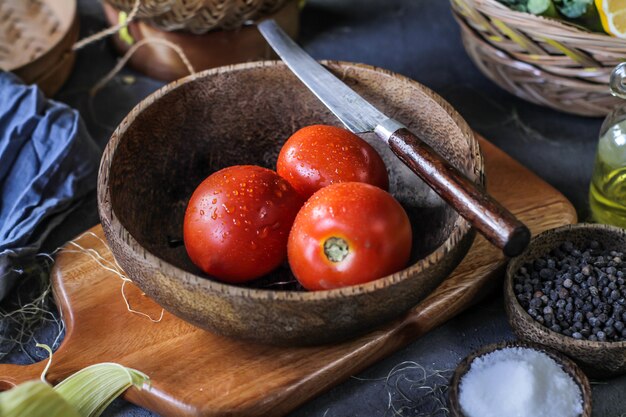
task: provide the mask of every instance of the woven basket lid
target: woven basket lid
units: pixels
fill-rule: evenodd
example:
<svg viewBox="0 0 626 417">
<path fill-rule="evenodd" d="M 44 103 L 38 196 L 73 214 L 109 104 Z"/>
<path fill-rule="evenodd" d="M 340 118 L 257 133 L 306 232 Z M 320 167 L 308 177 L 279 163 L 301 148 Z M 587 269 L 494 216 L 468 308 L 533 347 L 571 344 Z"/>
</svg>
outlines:
<svg viewBox="0 0 626 417">
<path fill-rule="evenodd" d="M 240 27 L 247 21 L 256 19 L 276 10 L 290 0 L 140 0 L 139 17 L 146 19 L 158 27 L 168 31 L 183 30 L 198 34 L 217 29 L 234 29 Z M 106 0 L 117 9 L 129 12 L 135 4 L 135 0 Z"/>
</svg>

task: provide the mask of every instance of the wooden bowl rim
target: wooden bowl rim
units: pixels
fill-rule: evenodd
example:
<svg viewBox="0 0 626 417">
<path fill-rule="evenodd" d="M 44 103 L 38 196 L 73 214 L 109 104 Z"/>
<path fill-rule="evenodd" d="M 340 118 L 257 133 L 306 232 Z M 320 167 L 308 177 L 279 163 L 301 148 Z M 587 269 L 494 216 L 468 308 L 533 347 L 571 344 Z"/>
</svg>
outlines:
<svg viewBox="0 0 626 417">
<path fill-rule="evenodd" d="M 591 417 L 592 393 L 590 383 L 588 377 L 577 364 L 565 355 L 553 349 L 537 343 L 526 342 L 522 341 L 506 341 L 490 344 L 482 347 L 466 356 L 457 366 L 451 380 L 448 395 L 450 410 L 453 416 L 460 417 L 466 417 L 462 410 L 459 400 L 459 392 L 460 382 L 463 376 L 469 371 L 471 364 L 475 359 L 485 355 L 502 349 L 518 347 L 532 349 L 544 353 L 554 360 L 574 381 L 580 387 L 583 403 L 583 412 L 579 417 Z"/>
<path fill-rule="evenodd" d="M 617 341 L 619 342 L 607 341 L 603 342 L 599 341 L 580 340 L 558 333 L 539 323 L 531 317 L 521 305 L 517 299 L 513 290 L 513 277 L 515 273 L 521 267 L 521 263 L 526 261 L 525 256 L 534 245 L 541 244 L 545 238 L 554 235 L 566 235 L 573 230 L 586 229 L 593 229 L 604 230 L 622 235 L 626 235 L 626 230 L 622 229 L 618 227 L 604 224 L 579 223 L 577 224 L 567 225 L 547 230 L 539 234 L 532 239 L 524 253 L 510 261 L 507 267 L 504 289 L 505 300 L 508 300 L 509 305 L 527 322 L 527 324 L 538 331 L 540 335 L 549 336 L 557 340 L 559 344 L 587 348 L 599 349 L 614 348 L 626 348 L 626 341 Z M 511 324 L 511 317 L 507 310 L 509 322 Z"/>
<path fill-rule="evenodd" d="M 457 217 L 451 235 L 429 255 L 406 268 L 395 273 L 367 283 L 335 289 L 318 291 L 292 291 L 260 289 L 231 285 L 188 272 L 160 258 L 141 246 L 116 217 L 112 207 L 109 183 L 109 174 L 120 139 L 137 117 L 141 113 L 165 95 L 190 82 L 219 74 L 236 72 L 265 67 L 278 67 L 289 71 L 284 63 L 278 60 L 268 60 L 224 66 L 199 72 L 180 79 L 164 86 L 141 101 L 122 121 L 113 133 L 106 147 L 100 164 L 98 186 L 98 205 L 100 216 L 108 221 L 113 234 L 120 236 L 135 253 L 142 253 L 147 262 L 165 269 L 164 274 L 175 277 L 183 283 L 205 290 L 258 300 L 282 300 L 317 301 L 335 299 L 372 293 L 418 274 L 441 261 L 471 230 L 471 225 L 461 216 Z M 322 64 L 350 68 L 355 68 L 378 72 L 417 88 L 428 96 L 448 114 L 469 142 L 470 153 L 473 157 L 474 181 L 484 187 L 484 160 L 477 139 L 465 121 L 451 105 L 431 90 L 416 81 L 388 70 L 365 64 L 340 61 L 322 60 Z"/>
<path fill-rule="evenodd" d="M 33 59 L 13 68 L 8 68 L 5 70 L 12 72 L 19 71 L 33 65 L 46 58 L 48 54 L 58 48 L 69 40 L 72 40 L 72 45 L 75 41 L 73 31 L 74 27 L 76 37 L 78 37 L 78 4 L 77 0 L 66 0 L 67 4 L 67 9 L 64 9 L 68 18 L 66 19 L 57 14 L 60 23 L 59 30 L 63 33 L 55 43 L 47 44 L 46 49 Z M 73 53 L 71 46 L 66 50 L 60 51 L 61 55 L 55 64 L 56 65 L 68 52 Z M 42 0 L 43 3 L 50 3 L 50 0 Z M 39 78 L 45 78 L 44 75 L 40 74 Z M 52 9 L 56 12 L 57 8 Z"/>
</svg>

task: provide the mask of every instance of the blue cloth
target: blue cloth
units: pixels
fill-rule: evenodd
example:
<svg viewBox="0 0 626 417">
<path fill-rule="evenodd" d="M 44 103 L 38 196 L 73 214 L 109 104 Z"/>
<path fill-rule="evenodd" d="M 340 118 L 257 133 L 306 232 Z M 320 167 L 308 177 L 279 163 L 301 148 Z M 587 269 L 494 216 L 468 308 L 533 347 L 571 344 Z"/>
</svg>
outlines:
<svg viewBox="0 0 626 417">
<path fill-rule="evenodd" d="M 68 215 L 76 202 L 96 187 L 100 149 L 88 133 L 77 111 L 64 104 L 45 98 L 37 87 L 24 85 L 12 74 L 0 71 L 0 300 L 5 297 L 19 275 L 16 265 L 28 257 L 36 254 L 48 233 Z"/>
</svg>

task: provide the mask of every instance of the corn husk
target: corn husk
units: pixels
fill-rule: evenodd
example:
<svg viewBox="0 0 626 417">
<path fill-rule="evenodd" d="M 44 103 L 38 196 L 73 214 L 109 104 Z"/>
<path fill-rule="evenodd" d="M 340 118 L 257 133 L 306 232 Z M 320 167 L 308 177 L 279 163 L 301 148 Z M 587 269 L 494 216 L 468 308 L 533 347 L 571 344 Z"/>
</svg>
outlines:
<svg viewBox="0 0 626 417">
<path fill-rule="evenodd" d="M 48 384 L 38 380 L 23 383 L 7 391 L 0 393 L 0 417 L 80 417 L 79 413 L 57 392 Z"/>
<path fill-rule="evenodd" d="M 26 382 L 0 394 L 0 417 L 98 417 L 112 401 L 133 385 L 139 387 L 149 382 L 149 378 L 141 372 L 113 363 L 102 363 L 87 367 L 75 373 L 53 388 L 47 383 L 39 380 Z"/>
<path fill-rule="evenodd" d="M 126 390 L 132 386 L 140 387 L 149 381 L 148 376 L 140 372 L 115 363 L 102 363 L 87 367 L 69 377 L 56 386 L 54 390 L 58 393 L 71 405 L 76 409 L 81 417 L 99 417 L 109 404 Z"/>
</svg>

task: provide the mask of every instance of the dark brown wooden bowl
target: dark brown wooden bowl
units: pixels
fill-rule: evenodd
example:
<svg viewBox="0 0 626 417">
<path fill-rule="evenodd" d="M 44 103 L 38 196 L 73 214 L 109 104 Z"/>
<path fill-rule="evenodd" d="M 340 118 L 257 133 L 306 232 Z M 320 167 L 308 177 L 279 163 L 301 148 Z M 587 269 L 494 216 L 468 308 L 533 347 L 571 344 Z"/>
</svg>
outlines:
<svg viewBox="0 0 626 417">
<path fill-rule="evenodd" d="M 511 260 L 507 268 L 504 290 L 506 310 L 510 324 L 515 334 L 522 340 L 541 344 L 562 352 L 578 362 L 586 373 L 592 377 L 606 377 L 626 373 L 626 342 L 598 342 L 583 340 L 578 340 L 553 331 L 534 320 L 520 304 L 515 296 L 513 288 L 513 279 L 515 274 L 524 264 L 548 253 L 567 240 L 576 243 L 582 243 L 589 240 L 595 240 L 603 244 L 607 248 L 615 248 L 621 250 L 626 250 L 626 230 L 612 226 L 597 224 L 576 224 L 549 230 L 540 234 L 533 239 L 527 249 L 522 255 Z"/>
<path fill-rule="evenodd" d="M 286 267 L 249 286 L 226 285 L 203 275 L 190 261 L 182 245 L 171 245 L 171 240 L 182 238 L 182 221 L 187 201 L 197 185 L 212 172 L 234 164 L 257 164 L 273 168 L 282 143 L 295 131 L 306 125 L 322 123 L 338 125 L 338 121 L 300 82 L 281 62 L 266 61 L 219 68 L 194 75 L 168 85 L 145 99 L 124 119 L 112 136 L 101 161 L 98 189 L 99 210 L 104 231 L 115 257 L 133 281 L 147 294 L 169 311 L 196 326 L 225 335 L 273 344 L 317 344 L 345 339 L 372 328 L 406 311 L 423 299 L 456 267 L 471 245 L 474 235 L 470 225 L 438 197 L 371 134 L 362 136 L 379 150 L 389 169 L 391 191 L 405 207 L 411 220 L 414 234 L 411 264 L 406 269 L 370 283 L 341 289 L 317 292 L 286 290 L 267 284 L 273 280 L 293 279 Z M 329 68 L 366 98 L 393 117 L 421 132 L 425 140 L 477 183 L 483 184 L 483 161 L 478 144 L 466 123 L 443 99 L 414 81 L 396 74 L 369 66 L 348 63 L 328 62 Z"/>
<path fill-rule="evenodd" d="M 462 410 L 459 400 L 459 388 L 460 382 L 464 375 L 468 372 L 473 361 L 477 358 L 489 353 L 506 348 L 514 347 L 531 348 L 542 352 L 546 354 L 562 367 L 563 370 L 571 376 L 581 389 L 583 402 L 583 412 L 580 417 L 591 417 L 592 413 L 592 394 L 590 384 L 588 378 L 576 364 L 562 354 L 538 344 L 519 342 L 505 342 L 485 346 L 466 357 L 457 367 L 451 381 L 448 395 L 450 412 L 453 417 L 466 417 Z"/>
</svg>

